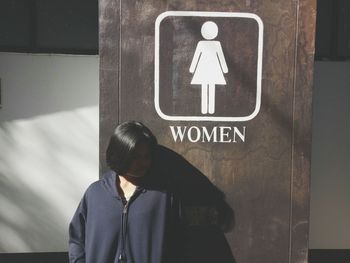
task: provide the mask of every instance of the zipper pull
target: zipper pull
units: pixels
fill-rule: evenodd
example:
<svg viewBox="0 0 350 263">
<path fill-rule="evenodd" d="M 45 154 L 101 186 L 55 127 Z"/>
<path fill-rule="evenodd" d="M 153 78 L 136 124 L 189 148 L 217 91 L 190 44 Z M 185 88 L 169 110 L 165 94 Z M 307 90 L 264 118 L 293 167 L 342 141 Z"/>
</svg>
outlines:
<svg viewBox="0 0 350 263">
<path fill-rule="evenodd" d="M 118 259 L 118 262 L 122 263 L 127 262 L 126 256 L 122 254 L 121 253 Z"/>
<path fill-rule="evenodd" d="M 130 202 L 128 202 L 124 205 L 123 212 L 125 214 L 126 214 L 128 209 L 128 203 Z"/>
</svg>

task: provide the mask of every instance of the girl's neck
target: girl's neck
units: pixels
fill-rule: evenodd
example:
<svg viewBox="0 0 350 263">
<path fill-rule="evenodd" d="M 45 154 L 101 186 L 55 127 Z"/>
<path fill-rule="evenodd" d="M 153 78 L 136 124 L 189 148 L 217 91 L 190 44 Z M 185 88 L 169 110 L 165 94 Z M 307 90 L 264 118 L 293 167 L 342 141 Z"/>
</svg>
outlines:
<svg viewBox="0 0 350 263">
<path fill-rule="evenodd" d="M 137 186 L 130 180 L 128 180 L 128 178 L 123 176 L 119 176 L 119 181 L 116 182 L 118 191 L 120 195 L 125 197 L 128 201 L 133 194 Z"/>
</svg>

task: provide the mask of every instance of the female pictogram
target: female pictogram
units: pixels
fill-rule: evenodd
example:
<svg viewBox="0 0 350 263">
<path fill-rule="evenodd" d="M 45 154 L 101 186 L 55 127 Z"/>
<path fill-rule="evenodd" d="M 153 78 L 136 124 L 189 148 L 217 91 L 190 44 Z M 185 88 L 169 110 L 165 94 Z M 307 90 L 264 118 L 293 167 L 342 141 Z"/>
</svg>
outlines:
<svg viewBox="0 0 350 263">
<path fill-rule="evenodd" d="M 191 83 L 193 85 L 201 85 L 201 110 L 202 114 L 213 114 L 215 111 L 215 85 L 227 85 L 223 74 L 228 72 L 227 65 L 224 56 L 221 45 L 219 41 L 214 41 L 218 34 L 218 26 L 213 21 L 207 21 L 202 25 L 201 32 L 202 35 L 205 40 L 199 41 L 196 48 L 190 67 L 189 71 L 194 74 Z"/>
</svg>

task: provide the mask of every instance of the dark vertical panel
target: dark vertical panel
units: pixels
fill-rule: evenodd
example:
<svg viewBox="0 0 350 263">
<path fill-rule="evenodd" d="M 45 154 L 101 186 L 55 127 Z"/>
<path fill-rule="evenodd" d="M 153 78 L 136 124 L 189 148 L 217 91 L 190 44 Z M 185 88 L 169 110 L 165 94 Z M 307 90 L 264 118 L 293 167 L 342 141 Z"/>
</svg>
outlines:
<svg viewBox="0 0 350 263">
<path fill-rule="evenodd" d="M 316 0 L 308 1 L 304 0 L 300 0 L 298 8 L 296 45 L 297 49 L 295 56 L 295 68 L 293 108 L 293 150 L 291 182 L 291 220 L 290 224 L 291 230 L 291 257 L 290 262 L 307 262 L 308 258 L 308 240 L 309 218 L 309 207 L 311 163 L 311 115 L 313 72 L 314 56 L 316 4 Z"/>
<path fill-rule="evenodd" d="M 107 146 L 109 138 L 113 131 L 113 129 L 119 121 L 118 113 L 119 114 L 118 106 L 119 104 L 119 63 L 120 21 L 120 1 L 116 0 L 99 0 L 99 43 L 100 65 L 100 136 L 100 171 L 106 170 L 105 155 L 105 150 Z"/>
<path fill-rule="evenodd" d="M 111 23 L 121 22 L 119 27 L 100 33 L 101 56 L 101 157 L 113 124 L 130 119 L 141 120 L 154 131 L 160 143 L 184 156 L 193 166 L 197 167 L 216 186 L 225 193 L 227 202 L 236 213 L 236 227 L 224 235 L 238 263 L 258 263 L 258 262 L 305 262 L 307 253 L 310 122 L 309 122 L 315 9 L 313 2 L 306 4 L 308 1 L 121 1 L 121 7 L 106 5 L 107 0 L 100 4 L 100 28 L 107 28 L 101 15 L 118 10 L 122 17 L 116 16 Z M 262 102 L 259 114 L 249 122 L 167 121 L 159 118 L 154 105 L 154 50 L 155 50 L 155 21 L 159 14 L 169 10 L 176 11 L 252 12 L 260 16 L 264 24 L 263 73 L 262 73 Z M 160 28 L 162 105 L 167 114 L 192 114 L 198 112 L 199 90 L 191 87 L 182 90 L 179 83 L 188 83 L 191 77 L 187 75 L 189 59 L 195 51 L 185 47 L 193 46 L 198 41 L 198 31 L 204 20 L 197 17 L 192 20 L 173 18 L 164 21 Z M 234 84 L 236 94 L 230 98 L 255 98 L 255 94 L 239 87 L 250 87 L 250 81 L 254 81 L 254 66 L 245 66 L 247 70 L 239 68 L 255 56 L 249 44 L 255 38 L 254 27 L 237 20 L 236 22 L 215 20 L 226 34 L 221 37 L 229 66 L 237 74 L 227 81 Z M 169 126 L 203 126 L 209 130 L 217 126 L 246 126 L 246 142 L 235 143 L 191 142 L 187 140 L 174 143 Z M 218 90 L 217 115 L 227 114 L 230 109 L 242 114 L 252 109 L 237 99 L 238 105 L 225 108 L 229 100 Z M 104 62 L 112 57 L 120 40 L 120 56 L 117 65 L 113 64 L 108 72 Z M 242 36 L 232 42 L 236 53 L 226 51 L 232 48 L 225 40 L 233 36 L 227 35 L 227 29 L 237 26 L 235 33 Z M 113 49 L 101 47 L 102 42 L 112 41 Z M 115 80 L 118 71 L 120 88 Z M 110 37 L 120 33 L 119 40 Z M 119 101 L 119 112 L 113 104 Z"/>
<path fill-rule="evenodd" d="M 218 188 L 224 192 L 231 207 L 235 210 L 237 226 L 231 233 L 227 233 L 226 237 L 238 262 L 261 262 L 261 256 L 267 262 L 284 262 L 288 261 L 289 237 L 290 176 L 291 168 L 291 127 L 293 84 L 294 50 L 296 5 L 292 2 L 275 4 L 274 9 L 252 1 L 250 5 L 242 1 L 215 1 L 205 2 L 187 1 L 169 2 L 168 6 L 159 5 L 159 1 L 123 1 L 122 6 L 121 99 L 121 120 L 138 119 L 149 125 L 156 134 L 162 144 L 181 154 L 213 182 Z M 230 123 L 191 122 L 187 123 L 163 121 L 155 113 L 153 102 L 154 90 L 154 24 L 158 14 L 168 10 L 195 10 L 231 12 L 238 11 L 247 12 L 252 11 L 261 16 L 265 24 L 264 75 L 261 113 L 247 124 L 247 143 L 237 145 L 208 143 L 174 143 L 169 130 L 169 125 L 196 125 L 209 127 L 234 125 Z M 178 52 L 177 60 L 185 60 L 193 55 L 193 50 Z M 243 43 L 237 42 L 237 53 L 243 55 L 245 48 Z M 174 75 L 185 71 L 180 67 L 170 69 Z M 190 111 L 191 101 L 186 101 L 183 105 L 185 111 Z M 171 24 L 175 27 L 180 27 L 183 21 L 176 20 Z M 170 67 L 171 63 L 163 63 L 161 69 Z M 283 21 L 283 26 L 273 27 L 281 21 Z M 167 42 L 177 41 L 174 36 Z M 204 21 L 193 22 L 199 24 Z M 163 49 L 168 50 L 170 45 Z M 177 99 L 171 102 L 177 103 Z"/>
</svg>

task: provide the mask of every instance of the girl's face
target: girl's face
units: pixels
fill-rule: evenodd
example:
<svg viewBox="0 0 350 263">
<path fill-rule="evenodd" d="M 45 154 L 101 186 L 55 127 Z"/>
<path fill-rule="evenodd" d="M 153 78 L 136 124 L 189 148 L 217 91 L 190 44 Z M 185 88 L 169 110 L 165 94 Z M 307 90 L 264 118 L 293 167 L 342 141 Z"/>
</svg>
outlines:
<svg viewBox="0 0 350 263">
<path fill-rule="evenodd" d="M 152 160 L 151 153 L 151 149 L 149 145 L 149 144 L 142 142 L 138 144 L 137 144 L 134 151 L 132 161 L 126 173 L 126 176 L 137 177 L 141 177 L 145 175 L 149 169 L 151 165 Z"/>
</svg>

